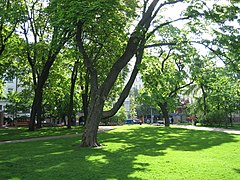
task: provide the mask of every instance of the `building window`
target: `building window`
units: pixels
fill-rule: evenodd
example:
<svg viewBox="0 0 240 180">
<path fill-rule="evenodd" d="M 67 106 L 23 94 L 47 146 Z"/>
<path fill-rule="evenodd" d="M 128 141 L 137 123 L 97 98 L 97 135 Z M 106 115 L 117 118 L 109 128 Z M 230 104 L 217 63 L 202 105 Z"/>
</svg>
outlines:
<svg viewBox="0 0 240 180">
<path fill-rule="evenodd" d="M 8 92 L 13 92 L 13 88 L 8 88 Z"/>
<path fill-rule="evenodd" d="M 13 83 L 13 77 L 11 77 L 8 79 L 8 83 Z"/>
<path fill-rule="evenodd" d="M 0 111 L 2 111 L 3 110 L 3 106 L 1 104 L 0 106 Z"/>
</svg>

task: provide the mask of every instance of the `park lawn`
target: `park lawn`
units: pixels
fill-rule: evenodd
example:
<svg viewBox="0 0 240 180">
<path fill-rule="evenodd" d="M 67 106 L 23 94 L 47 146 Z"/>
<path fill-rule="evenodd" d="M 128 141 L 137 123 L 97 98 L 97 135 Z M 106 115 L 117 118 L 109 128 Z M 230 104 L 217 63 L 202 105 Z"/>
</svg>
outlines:
<svg viewBox="0 0 240 180">
<path fill-rule="evenodd" d="M 16 127 L 6 128 L 0 128 L 0 141 L 4 141 L 22 139 L 26 139 L 38 137 L 54 136 L 65 135 L 74 134 L 78 134 L 82 133 L 83 129 L 83 127 L 81 126 L 72 126 L 71 130 L 66 128 L 68 127 L 64 126 L 62 127 L 46 127 L 39 129 L 34 130 L 36 131 L 28 131 L 28 128 L 26 127 L 22 127 L 14 128 Z"/>
<path fill-rule="evenodd" d="M 195 180 L 220 179 L 240 179 L 240 157 L 239 153 L 240 141 L 240 136 L 218 132 L 214 132 L 190 130 L 178 128 L 141 125 L 130 125 L 120 127 L 110 131 L 100 133 L 98 139 L 104 145 L 100 148 L 81 148 L 78 146 L 80 142 L 78 137 L 73 137 L 30 142 L 0 145 L 0 175 L 1 179 L 11 179 L 32 180 L 49 179 L 53 180 L 66 179 L 73 179 L 120 180 L 131 179 L 136 180 L 145 179 L 158 180 L 191 179 Z"/>
<path fill-rule="evenodd" d="M 240 130 L 240 123 L 234 123 L 231 127 L 230 125 L 227 127 L 224 125 L 219 126 L 219 125 L 208 126 L 199 124 L 199 126 L 205 127 L 209 127 L 220 128 L 229 129 Z"/>
<path fill-rule="evenodd" d="M 233 129 L 235 129 L 240 130 L 240 122 L 239 124 L 235 124 L 233 127 Z M 232 128 L 230 127 L 229 127 L 230 129 Z"/>
<path fill-rule="evenodd" d="M 227 129 L 231 129 L 240 130 L 240 123 L 237 123 L 233 124 L 233 126 L 228 126 Z M 226 126 L 221 126 L 221 128 L 226 128 Z"/>
</svg>

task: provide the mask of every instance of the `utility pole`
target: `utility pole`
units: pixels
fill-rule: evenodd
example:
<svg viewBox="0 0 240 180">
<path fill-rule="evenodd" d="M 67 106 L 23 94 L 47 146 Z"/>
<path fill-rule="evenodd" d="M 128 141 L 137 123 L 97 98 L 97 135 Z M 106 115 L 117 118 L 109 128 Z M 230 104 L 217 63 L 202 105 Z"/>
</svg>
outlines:
<svg viewBox="0 0 240 180">
<path fill-rule="evenodd" d="M 151 124 L 153 124 L 153 118 L 152 111 L 152 107 L 150 105 L 151 117 Z"/>
</svg>

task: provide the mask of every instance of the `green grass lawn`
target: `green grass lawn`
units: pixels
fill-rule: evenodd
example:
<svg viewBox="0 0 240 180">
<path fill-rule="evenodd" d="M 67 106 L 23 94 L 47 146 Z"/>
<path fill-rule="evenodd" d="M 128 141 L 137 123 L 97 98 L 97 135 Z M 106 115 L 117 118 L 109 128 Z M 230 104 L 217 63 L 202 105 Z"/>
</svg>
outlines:
<svg viewBox="0 0 240 180">
<path fill-rule="evenodd" d="M 54 136 L 71 134 L 82 133 L 83 128 L 80 126 L 72 126 L 72 128 L 71 129 L 67 129 L 66 125 L 65 127 L 47 127 L 39 129 L 38 129 L 35 131 L 28 131 L 28 128 L 26 127 L 12 128 L 0 128 L 0 141 L 12 140 L 21 139 L 25 139 L 37 137 Z"/>
<path fill-rule="evenodd" d="M 124 180 L 128 179 L 137 180 L 172 180 L 176 179 L 189 180 L 205 180 L 209 179 L 216 180 L 222 179 L 231 180 L 235 180 L 240 179 L 240 136 L 218 132 L 199 131 L 176 128 L 168 128 L 156 126 L 141 125 L 134 125 L 130 126 L 123 126 L 108 132 L 99 133 L 99 140 L 104 146 L 100 148 L 89 149 L 87 148 L 79 148 L 79 137 L 72 137 L 60 139 L 53 139 L 45 141 L 40 141 L 0 145 L 0 179 L 43 180 L 41 179 L 54 180 L 64 179 L 95 180 Z"/>
<path fill-rule="evenodd" d="M 213 127 L 220 128 L 231 129 L 240 130 L 240 123 L 234 123 L 231 127 L 229 124 L 227 128 L 225 125 L 218 126 L 220 125 L 218 125 L 208 126 L 199 124 L 199 126 L 208 127 Z"/>
</svg>

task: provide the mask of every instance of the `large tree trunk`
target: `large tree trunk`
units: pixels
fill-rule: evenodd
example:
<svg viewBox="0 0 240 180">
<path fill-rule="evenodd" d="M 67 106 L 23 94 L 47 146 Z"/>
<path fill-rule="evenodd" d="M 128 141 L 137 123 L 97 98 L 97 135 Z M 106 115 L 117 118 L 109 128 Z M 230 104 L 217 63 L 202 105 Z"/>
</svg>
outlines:
<svg viewBox="0 0 240 180">
<path fill-rule="evenodd" d="M 88 115 L 85 127 L 85 130 L 83 134 L 81 143 L 81 147 L 96 147 L 100 146 L 97 139 L 98 126 L 100 121 L 102 118 L 103 109 L 104 101 L 101 97 L 97 96 L 99 97 L 95 96 L 98 97 L 93 99 L 95 100 L 91 102 L 90 107 L 90 112 Z"/>
<path fill-rule="evenodd" d="M 163 114 L 163 116 L 165 120 L 165 126 L 170 126 L 170 124 L 168 111 L 167 107 L 168 109 L 168 105 L 167 102 L 163 102 L 165 103 L 162 103 L 159 105 Z"/>
</svg>

